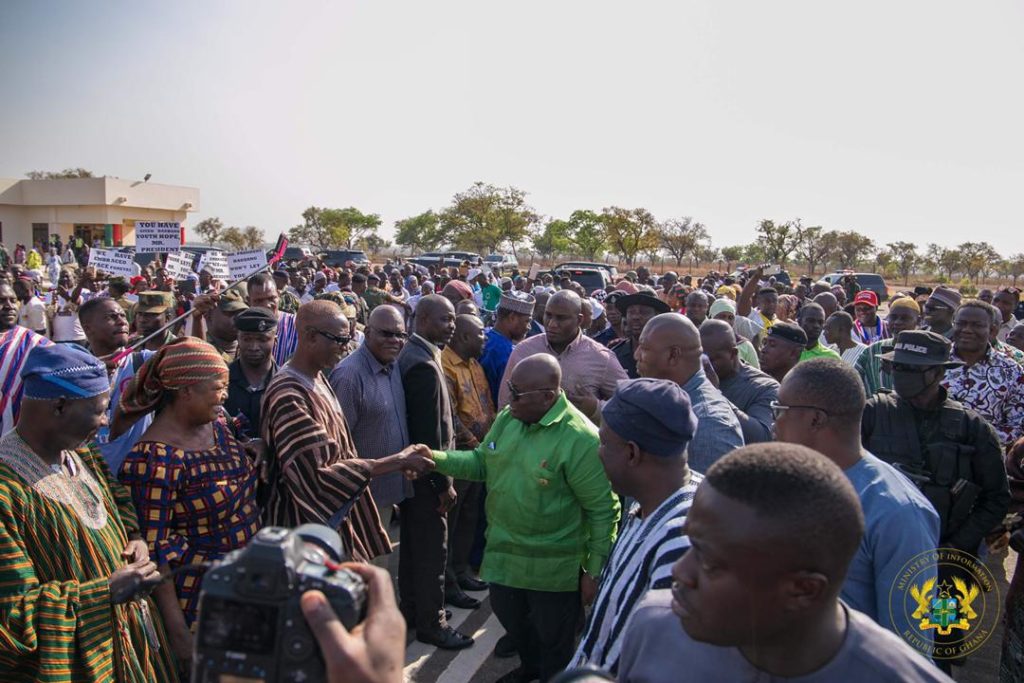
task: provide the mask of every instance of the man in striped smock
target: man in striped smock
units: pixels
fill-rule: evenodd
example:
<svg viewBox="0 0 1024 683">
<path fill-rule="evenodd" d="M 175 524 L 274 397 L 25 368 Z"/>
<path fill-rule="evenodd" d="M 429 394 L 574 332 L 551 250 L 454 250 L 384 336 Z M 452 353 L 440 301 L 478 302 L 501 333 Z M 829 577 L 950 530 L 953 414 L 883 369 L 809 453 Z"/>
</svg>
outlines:
<svg viewBox="0 0 1024 683">
<path fill-rule="evenodd" d="M 649 590 L 671 587 L 671 567 L 687 550 L 690 541 L 680 532 L 702 475 L 690 470 L 687 464 L 687 448 L 697 428 L 697 419 L 692 410 L 687 393 L 674 381 L 643 378 L 622 383 L 602 412 L 600 457 L 614 491 L 635 501 L 624 518 L 618 537 L 600 578 L 598 593 L 584 635 L 569 667 L 591 664 L 613 673 L 617 671 L 625 626 L 635 607 Z"/>
<path fill-rule="evenodd" d="M 5 282 L 0 282 L 0 434 L 5 433 L 14 427 L 20 410 L 22 391 L 21 370 L 31 350 L 37 346 L 51 344 L 48 339 L 24 327 L 18 326 L 18 300 L 11 285 Z"/>
</svg>

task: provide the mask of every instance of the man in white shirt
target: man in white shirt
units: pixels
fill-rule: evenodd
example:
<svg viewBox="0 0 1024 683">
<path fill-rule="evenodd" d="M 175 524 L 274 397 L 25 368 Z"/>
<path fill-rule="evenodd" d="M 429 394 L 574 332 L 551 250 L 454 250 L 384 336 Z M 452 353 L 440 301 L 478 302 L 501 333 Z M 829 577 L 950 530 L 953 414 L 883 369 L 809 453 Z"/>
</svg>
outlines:
<svg viewBox="0 0 1024 683">
<path fill-rule="evenodd" d="M 18 314 L 18 325 L 44 336 L 49 336 L 49 327 L 44 303 L 36 296 L 34 283 L 30 278 L 23 277 L 15 280 L 13 285 L 15 293 L 20 303 Z"/>
</svg>

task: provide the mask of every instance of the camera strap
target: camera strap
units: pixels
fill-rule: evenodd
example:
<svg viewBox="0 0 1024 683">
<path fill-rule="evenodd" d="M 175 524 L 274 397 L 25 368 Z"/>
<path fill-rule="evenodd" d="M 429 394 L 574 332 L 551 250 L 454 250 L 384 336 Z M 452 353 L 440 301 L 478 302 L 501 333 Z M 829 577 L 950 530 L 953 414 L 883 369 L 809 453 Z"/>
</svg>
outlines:
<svg viewBox="0 0 1024 683">
<path fill-rule="evenodd" d="M 368 477 L 361 485 L 355 494 L 336 512 L 330 518 L 325 525 L 336 530 L 349 513 L 369 485 L 370 480 Z"/>
</svg>

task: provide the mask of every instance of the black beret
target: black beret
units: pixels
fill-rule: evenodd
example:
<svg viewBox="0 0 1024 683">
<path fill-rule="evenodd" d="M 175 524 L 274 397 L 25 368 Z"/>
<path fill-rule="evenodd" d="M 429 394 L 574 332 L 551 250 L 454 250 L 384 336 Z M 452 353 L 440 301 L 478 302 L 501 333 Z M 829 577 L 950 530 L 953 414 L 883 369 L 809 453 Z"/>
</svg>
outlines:
<svg viewBox="0 0 1024 683">
<path fill-rule="evenodd" d="M 268 332 L 276 329 L 278 322 L 276 315 L 268 309 L 260 307 L 251 307 L 239 313 L 233 318 L 236 329 L 241 332 Z"/>
<path fill-rule="evenodd" d="M 807 336 L 804 330 L 797 324 L 783 321 L 779 321 L 772 325 L 768 333 L 768 337 L 776 337 L 789 342 L 802 346 L 806 346 L 808 342 Z"/>
</svg>

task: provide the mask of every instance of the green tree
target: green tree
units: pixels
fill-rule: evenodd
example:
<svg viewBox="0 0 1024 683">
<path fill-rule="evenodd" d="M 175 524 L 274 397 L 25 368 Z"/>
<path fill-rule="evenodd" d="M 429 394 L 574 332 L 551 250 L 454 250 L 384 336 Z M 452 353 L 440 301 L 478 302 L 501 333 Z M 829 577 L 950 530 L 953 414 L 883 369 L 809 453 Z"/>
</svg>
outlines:
<svg viewBox="0 0 1024 683">
<path fill-rule="evenodd" d="M 221 234 L 220 241 L 228 245 L 234 251 L 239 251 L 244 249 L 246 245 L 246 240 L 242 230 L 234 226 L 232 226 L 225 229 Z"/>
<path fill-rule="evenodd" d="M 363 249 L 368 252 L 371 256 L 375 257 L 382 251 L 391 247 L 392 243 L 388 241 L 376 234 L 370 234 L 363 238 L 360 243 Z"/>
<path fill-rule="evenodd" d="M 1007 275 L 1012 277 L 1013 286 L 1016 287 L 1018 278 L 1024 275 L 1024 254 L 1018 253 L 1008 258 L 1008 270 Z"/>
<path fill-rule="evenodd" d="M 332 246 L 342 246 L 348 249 L 353 249 L 371 236 L 375 235 L 382 222 L 379 214 L 369 213 L 364 213 L 354 207 L 337 210 L 337 222 L 332 229 Z"/>
<path fill-rule="evenodd" d="M 657 223 L 653 215 L 647 210 L 642 208 L 628 209 L 613 206 L 603 209 L 601 216 L 601 222 L 605 229 L 608 240 L 614 250 L 622 256 L 630 266 L 634 265 L 636 255 L 648 249 L 657 242 Z"/>
<path fill-rule="evenodd" d="M 959 250 L 946 248 L 940 246 L 936 244 L 928 244 L 928 260 L 935 264 L 938 271 L 946 276 L 947 281 L 952 281 L 955 272 L 959 272 L 963 265 L 963 257 Z"/>
<path fill-rule="evenodd" d="M 248 226 L 241 231 L 242 242 L 245 249 L 256 249 L 261 247 L 264 243 L 264 232 L 256 226 Z"/>
<path fill-rule="evenodd" d="M 887 244 L 888 252 L 895 267 L 897 272 L 904 280 L 904 285 L 908 284 L 909 276 L 919 261 L 920 258 L 917 252 L 917 245 L 911 242 L 899 241 Z"/>
<path fill-rule="evenodd" d="M 594 261 L 601 257 L 608 248 L 608 240 L 600 215 L 590 210 L 576 210 L 570 216 L 567 222 L 569 226 L 566 236 L 572 249 L 581 256 L 590 261 Z"/>
<path fill-rule="evenodd" d="M 748 264 L 754 266 L 765 263 L 769 260 L 762 245 L 755 241 L 743 247 L 743 260 Z"/>
<path fill-rule="evenodd" d="M 733 265 L 743 261 L 746 248 L 742 245 L 722 247 L 720 253 L 725 262 L 725 269 L 730 272 L 733 270 Z"/>
<path fill-rule="evenodd" d="M 31 171 L 26 174 L 26 177 L 33 180 L 46 179 L 90 178 L 95 177 L 92 171 L 79 167 L 77 168 L 68 168 L 58 172 L 46 171 Z"/>
<path fill-rule="evenodd" d="M 450 205 L 439 214 L 440 227 L 456 246 L 482 252 L 495 252 L 506 243 L 516 255 L 516 246 L 528 237 L 532 228 L 538 223 L 539 217 L 531 207 L 526 204 L 526 193 L 512 186 L 499 187 L 478 181 L 469 189 L 454 196 Z"/>
<path fill-rule="evenodd" d="M 865 258 L 874 248 L 874 242 L 869 238 L 855 231 L 844 231 L 836 233 L 835 258 L 840 269 L 855 268 L 858 262 Z"/>
<path fill-rule="evenodd" d="M 818 265 L 827 266 L 827 260 L 835 247 L 834 232 L 824 232 L 821 226 L 803 228 L 800 242 L 795 253 L 796 258 L 807 264 L 808 274 L 813 276 Z"/>
<path fill-rule="evenodd" d="M 790 256 L 802 243 L 802 227 L 799 219 L 777 225 L 772 219 L 761 219 L 757 229 L 757 243 L 762 247 L 767 261 L 773 264 L 785 265 Z"/>
<path fill-rule="evenodd" d="M 708 244 L 698 244 L 692 253 L 695 261 L 697 265 L 704 264 L 711 264 L 720 259 L 720 250 Z"/>
<path fill-rule="evenodd" d="M 550 259 L 566 252 L 570 245 L 568 237 L 570 226 L 568 221 L 557 219 L 551 219 L 540 231 L 536 232 L 532 238 L 532 244 L 535 251 L 544 259 Z"/>
<path fill-rule="evenodd" d="M 690 217 L 684 217 L 679 219 L 669 219 L 659 225 L 657 230 L 658 246 L 663 249 L 676 260 L 676 266 L 680 267 L 684 258 L 695 253 L 698 249 L 710 239 L 707 229 L 702 223 L 696 222 Z"/>
<path fill-rule="evenodd" d="M 443 232 L 439 229 L 439 217 L 432 209 L 421 214 L 400 220 L 395 222 L 395 243 L 410 249 L 410 255 L 417 251 L 422 252 L 434 251 L 444 243 L 445 239 Z"/>
<path fill-rule="evenodd" d="M 302 213 L 303 223 L 295 226 L 288 232 L 291 241 L 298 244 L 307 244 L 316 248 L 320 251 L 325 251 L 335 246 L 332 234 L 333 230 L 340 223 L 340 218 L 334 210 L 312 206 Z"/>
<path fill-rule="evenodd" d="M 193 230 L 212 246 L 221 239 L 221 235 L 224 229 L 223 223 L 219 217 L 211 217 L 200 221 Z"/>
<path fill-rule="evenodd" d="M 996 262 L 1001 258 L 994 248 L 987 242 L 966 242 L 961 244 L 957 248 L 960 253 L 962 266 L 967 277 L 979 282 L 981 274 L 988 272 L 991 264 Z"/>
</svg>

